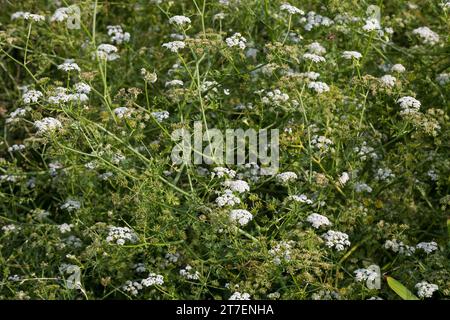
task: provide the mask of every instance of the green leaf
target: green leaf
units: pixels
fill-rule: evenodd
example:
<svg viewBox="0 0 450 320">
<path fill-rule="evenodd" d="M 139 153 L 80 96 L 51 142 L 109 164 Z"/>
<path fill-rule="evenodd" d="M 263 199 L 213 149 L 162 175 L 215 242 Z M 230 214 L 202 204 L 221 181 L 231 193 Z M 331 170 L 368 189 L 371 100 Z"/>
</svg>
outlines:
<svg viewBox="0 0 450 320">
<path fill-rule="evenodd" d="M 417 297 L 402 284 L 398 281 L 393 278 L 388 276 L 387 278 L 387 282 L 390 288 L 395 292 L 404 300 L 419 300 Z"/>
</svg>

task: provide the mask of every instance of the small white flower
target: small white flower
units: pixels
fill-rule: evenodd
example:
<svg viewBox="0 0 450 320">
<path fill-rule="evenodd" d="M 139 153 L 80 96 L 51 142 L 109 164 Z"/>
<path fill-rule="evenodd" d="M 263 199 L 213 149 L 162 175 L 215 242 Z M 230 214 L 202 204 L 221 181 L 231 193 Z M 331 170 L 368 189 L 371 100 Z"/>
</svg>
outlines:
<svg viewBox="0 0 450 320">
<path fill-rule="evenodd" d="M 331 224 L 331 223 L 328 218 L 322 215 L 316 213 L 312 213 L 306 218 L 307 222 L 311 223 L 313 227 L 317 229 L 321 227 L 322 226 L 330 226 Z"/>
<path fill-rule="evenodd" d="M 225 190 L 224 193 L 215 200 L 216 204 L 220 207 L 229 206 L 233 206 L 237 204 L 240 204 L 241 202 L 239 198 L 235 196 L 231 190 Z"/>
<path fill-rule="evenodd" d="M 438 250 L 438 246 L 436 242 L 422 242 L 416 245 L 416 249 L 420 249 L 427 253 L 428 254 L 433 252 L 437 250 Z"/>
<path fill-rule="evenodd" d="M 309 199 L 308 198 L 306 195 L 302 194 L 298 195 L 293 195 L 288 198 L 291 199 L 297 202 L 309 204 L 313 204 L 313 201 Z"/>
<path fill-rule="evenodd" d="M 381 28 L 380 21 L 374 18 L 370 18 L 365 21 L 365 25 L 363 26 L 363 30 L 368 32 L 376 30 L 380 30 Z"/>
<path fill-rule="evenodd" d="M 24 150 L 26 148 L 25 145 L 21 144 L 15 144 L 11 146 L 8 149 L 9 152 L 15 152 Z"/>
<path fill-rule="evenodd" d="M 443 74 L 439 74 L 436 78 L 436 80 L 439 84 L 439 85 L 443 86 L 450 82 L 450 73 L 441 73 Z"/>
<path fill-rule="evenodd" d="M 242 50 L 244 50 L 245 49 L 247 40 L 239 33 L 235 33 L 230 37 L 226 38 L 226 40 L 225 41 L 228 47 L 233 47 L 237 46 Z"/>
<path fill-rule="evenodd" d="M 112 43 L 120 44 L 124 42 L 129 42 L 130 38 L 130 34 L 127 32 L 123 32 L 122 26 L 118 25 L 111 25 L 107 26 L 107 32 L 110 37 Z"/>
<path fill-rule="evenodd" d="M 37 134 L 40 135 L 44 134 L 48 132 L 53 132 L 63 127 L 60 121 L 54 118 L 50 117 L 46 117 L 41 120 L 37 121 L 34 122 L 34 126 L 37 130 Z"/>
<path fill-rule="evenodd" d="M 68 199 L 64 204 L 62 204 L 60 208 L 69 212 L 75 211 L 80 209 L 81 207 L 81 203 L 78 201 L 72 199 Z"/>
<path fill-rule="evenodd" d="M 70 232 L 72 227 L 74 226 L 71 224 L 64 223 L 58 226 L 60 232 L 63 234 L 67 232 Z"/>
<path fill-rule="evenodd" d="M 326 60 L 325 58 L 321 56 L 316 54 L 306 53 L 303 55 L 303 59 L 311 61 L 314 63 L 316 63 L 325 62 Z"/>
<path fill-rule="evenodd" d="M 325 244 L 327 247 L 334 248 L 338 251 L 342 251 L 344 250 L 346 246 L 350 246 L 351 244 L 349 240 L 349 238 L 347 234 L 337 231 L 330 230 L 326 233 L 321 236 L 325 239 Z"/>
<path fill-rule="evenodd" d="M 421 102 L 414 98 L 409 96 L 405 96 L 397 100 L 397 103 L 399 103 L 402 110 L 400 113 L 402 115 L 406 115 L 416 113 L 418 112 L 421 106 Z"/>
<path fill-rule="evenodd" d="M 283 262 L 287 262 L 291 261 L 291 250 L 294 243 L 293 241 L 282 241 L 277 244 L 277 245 L 270 249 L 268 253 L 273 257 L 273 262 L 277 265 L 279 265 L 283 263 Z"/>
<path fill-rule="evenodd" d="M 213 178 L 217 176 L 218 178 L 227 177 L 233 179 L 236 175 L 236 171 L 234 171 L 234 170 L 222 167 L 215 167 L 213 170 L 212 174 L 211 172 L 211 177 Z"/>
<path fill-rule="evenodd" d="M 242 226 L 244 226 L 248 224 L 253 218 L 253 216 L 249 211 L 242 209 L 236 209 L 231 211 L 229 215 L 230 220 L 234 223 L 238 223 Z"/>
<path fill-rule="evenodd" d="M 106 236 L 106 241 L 109 242 L 114 242 L 119 245 L 123 245 L 128 241 L 132 243 L 137 243 L 138 239 L 137 235 L 131 229 L 127 227 L 120 227 L 110 226 L 108 227 L 109 231 L 107 238 Z"/>
<path fill-rule="evenodd" d="M 185 268 L 180 270 L 180 275 L 189 280 L 198 280 L 200 277 L 200 273 L 197 271 L 193 272 L 192 269 L 193 268 L 189 265 L 185 265 L 187 266 Z"/>
<path fill-rule="evenodd" d="M 50 20 L 52 22 L 56 21 L 57 22 L 61 22 L 65 20 L 69 17 L 69 12 L 70 14 L 69 8 L 65 7 L 61 7 L 61 8 L 56 9 Z"/>
<path fill-rule="evenodd" d="M 20 11 L 13 13 L 11 16 L 11 20 L 15 20 L 21 18 L 25 20 L 32 20 L 36 22 L 40 22 L 45 20 L 45 16 L 37 14 L 29 13 L 31 12 L 25 12 Z"/>
<path fill-rule="evenodd" d="M 395 86 L 397 79 L 391 75 L 385 75 L 381 77 L 380 80 L 383 85 L 383 86 L 391 88 Z"/>
<path fill-rule="evenodd" d="M 185 42 L 181 41 L 174 41 L 172 42 L 164 43 L 162 46 L 174 53 L 177 53 L 178 51 L 179 50 L 185 48 L 186 45 Z"/>
<path fill-rule="evenodd" d="M 73 59 L 66 59 L 63 64 L 59 65 L 58 64 L 58 69 L 61 70 L 68 72 L 74 70 L 80 72 L 81 70 L 79 66 L 75 63 Z"/>
<path fill-rule="evenodd" d="M 75 91 L 76 89 L 77 93 L 84 94 L 89 94 L 91 90 L 91 88 L 88 84 L 80 82 L 75 84 Z"/>
<path fill-rule="evenodd" d="M 169 118 L 170 114 L 168 111 L 156 111 L 158 112 L 153 112 L 151 113 L 154 118 L 159 122 L 161 122 L 166 119 Z"/>
<path fill-rule="evenodd" d="M 169 23 L 174 24 L 181 26 L 186 24 L 190 24 L 191 23 L 191 19 L 185 16 L 179 15 L 175 15 L 177 16 L 174 16 L 169 19 Z"/>
<path fill-rule="evenodd" d="M 37 90 L 27 90 L 23 95 L 22 99 L 25 104 L 35 103 L 43 96 L 42 92 L 41 92 Z"/>
<path fill-rule="evenodd" d="M 416 284 L 415 287 L 417 289 L 417 293 L 420 299 L 421 298 L 430 298 L 432 297 L 434 292 L 439 290 L 439 288 L 437 285 L 428 283 L 429 282 L 423 281 L 421 282 Z"/>
<path fill-rule="evenodd" d="M 415 251 L 415 247 L 410 246 L 406 245 L 401 241 L 398 241 L 395 239 L 391 240 L 387 240 L 384 245 L 384 249 L 389 249 L 396 253 L 403 254 L 407 256 L 411 256 Z"/>
<path fill-rule="evenodd" d="M 97 51 L 91 56 L 95 59 L 97 57 L 100 59 L 108 61 L 113 61 L 121 57 L 117 54 L 118 50 L 114 45 L 108 44 L 100 44 L 97 49 Z"/>
<path fill-rule="evenodd" d="M 170 80 L 172 81 L 168 81 L 165 83 L 165 87 L 184 86 L 184 82 L 180 80 Z"/>
<path fill-rule="evenodd" d="M 227 180 L 222 184 L 226 187 L 235 192 L 242 193 L 250 191 L 250 188 L 247 182 L 242 180 Z"/>
<path fill-rule="evenodd" d="M 280 183 L 284 184 L 293 181 L 294 181 L 299 178 L 298 177 L 296 173 L 287 171 L 289 172 L 284 172 L 276 175 L 276 180 Z"/>
<path fill-rule="evenodd" d="M 434 45 L 438 43 L 440 39 L 439 35 L 427 27 L 419 27 L 421 28 L 414 29 L 412 33 L 418 35 L 421 39 L 424 44 Z"/>
<path fill-rule="evenodd" d="M 361 58 L 362 58 L 362 54 L 360 52 L 356 51 L 344 51 L 342 54 L 342 56 L 344 59 L 351 60 L 353 59 L 358 60 Z"/>
<path fill-rule="evenodd" d="M 250 294 L 246 293 L 235 292 L 230 296 L 229 300 L 250 300 Z"/>
<path fill-rule="evenodd" d="M 289 3 L 285 3 L 281 5 L 280 8 L 281 11 L 285 11 L 291 15 L 298 14 L 303 15 L 305 14 L 304 11 L 301 10 L 296 7 L 289 4 Z"/>
<path fill-rule="evenodd" d="M 142 286 L 147 287 L 153 286 L 156 285 L 163 285 L 164 283 L 164 277 L 161 275 L 156 274 L 154 273 L 150 273 L 149 276 L 141 281 Z"/>
<path fill-rule="evenodd" d="M 396 64 L 392 66 L 391 69 L 392 72 L 402 73 L 406 71 L 405 67 L 401 64 Z"/>
<path fill-rule="evenodd" d="M 118 107 L 113 110 L 114 114 L 116 114 L 117 117 L 121 119 L 122 118 L 129 118 L 133 112 L 133 110 L 126 107 Z"/>
<path fill-rule="evenodd" d="M 330 89 L 328 85 L 326 83 L 322 82 L 320 82 L 312 81 L 308 83 L 308 88 L 314 90 L 315 92 L 320 94 L 326 92 L 330 91 Z"/>
<path fill-rule="evenodd" d="M 322 55 L 326 53 L 326 49 L 319 43 L 318 42 L 314 42 L 307 46 L 309 53 L 318 55 Z"/>
<path fill-rule="evenodd" d="M 347 172 L 343 172 L 339 178 L 338 180 L 341 185 L 343 186 L 349 181 L 350 177 L 348 173 Z"/>
</svg>

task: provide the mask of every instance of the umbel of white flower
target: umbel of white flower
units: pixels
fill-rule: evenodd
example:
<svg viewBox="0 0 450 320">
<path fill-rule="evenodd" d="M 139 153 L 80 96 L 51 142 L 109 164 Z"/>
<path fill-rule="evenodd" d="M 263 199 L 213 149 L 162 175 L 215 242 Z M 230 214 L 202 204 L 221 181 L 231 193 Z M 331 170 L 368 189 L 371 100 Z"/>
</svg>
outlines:
<svg viewBox="0 0 450 320">
<path fill-rule="evenodd" d="M 190 24 L 191 23 L 191 19 L 185 16 L 179 15 L 175 15 L 177 16 L 174 16 L 169 19 L 169 23 L 174 24 L 181 26 L 186 24 Z"/>
<path fill-rule="evenodd" d="M 165 43 L 161 46 L 169 50 L 174 53 L 177 53 L 178 51 L 179 50 L 185 48 L 186 45 L 185 42 L 181 41 L 175 41 L 171 42 Z"/>
<path fill-rule="evenodd" d="M 312 227 L 316 228 L 317 229 L 321 227 L 322 226 L 327 226 L 331 225 L 331 223 L 327 217 L 316 213 L 312 213 L 306 218 L 307 222 L 311 223 Z"/>
<path fill-rule="evenodd" d="M 34 122 L 34 126 L 37 130 L 37 134 L 40 135 L 44 134 L 48 132 L 53 132 L 63 127 L 60 121 L 54 118 L 50 117 L 47 117 L 40 120 Z"/>
<path fill-rule="evenodd" d="M 348 235 L 345 233 L 337 231 L 330 230 L 326 233 L 321 236 L 325 239 L 325 244 L 327 247 L 334 248 L 338 251 L 343 251 L 346 247 L 351 245 Z"/>
<path fill-rule="evenodd" d="M 283 11 L 287 12 L 288 14 L 292 15 L 296 14 L 303 15 L 305 14 L 304 11 L 303 11 L 298 8 L 294 6 L 289 4 L 290 3 L 285 3 L 280 6 L 280 10 Z"/>
<path fill-rule="evenodd" d="M 246 48 L 246 44 L 247 40 L 239 33 L 235 33 L 230 37 L 226 38 L 226 40 L 225 41 L 228 47 L 234 47 L 238 46 L 241 50 L 244 50 Z"/>
<path fill-rule="evenodd" d="M 243 209 L 236 209 L 230 211 L 229 218 L 231 222 L 241 224 L 239 225 L 244 226 L 246 225 L 253 219 L 253 215 L 248 211 Z"/>
</svg>

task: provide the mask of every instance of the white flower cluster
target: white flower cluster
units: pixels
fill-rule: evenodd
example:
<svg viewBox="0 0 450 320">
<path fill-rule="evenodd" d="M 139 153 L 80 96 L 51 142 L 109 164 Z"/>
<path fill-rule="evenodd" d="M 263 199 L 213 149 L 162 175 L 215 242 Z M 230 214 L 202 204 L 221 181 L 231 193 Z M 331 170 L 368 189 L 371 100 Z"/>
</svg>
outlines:
<svg viewBox="0 0 450 320">
<path fill-rule="evenodd" d="M 250 188 L 247 182 L 242 180 L 227 180 L 222 184 L 230 190 L 234 192 L 242 193 L 250 191 Z"/>
<path fill-rule="evenodd" d="M 372 270 L 362 268 L 354 271 L 356 281 L 360 282 L 367 281 L 367 280 L 371 282 L 375 281 L 379 276 L 378 273 Z"/>
<path fill-rule="evenodd" d="M 365 24 L 362 28 L 364 31 L 369 32 L 377 30 L 381 30 L 381 26 L 379 20 L 375 18 L 369 18 L 365 20 Z"/>
<path fill-rule="evenodd" d="M 142 280 L 141 283 L 143 286 L 148 287 L 155 285 L 163 285 L 164 283 L 164 277 L 161 275 L 156 274 L 154 273 L 150 273 L 148 277 Z"/>
<path fill-rule="evenodd" d="M 216 198 L 215 203 L 220 207 L 229 206 L 233 206 L 241 203 L 241 200 L 233 194 L 232 190 L 226 189 L 223 194 Z"/>
<path fill-rule="evenodd" d="M 420 298 L 430 298 L 432 297 L 434 292 L 439 290 L 439 287 L 435 284 L 431 284 L 425 281 L 423 281 L 416 284 L 415 287 L 417 290 L 417 294 L 419 297 Z"/>
<path fill-rule="evenodd" d="M 391 75 L 388 75 L 388 74 L 381 77 L 380 80 L 383 86 L 390 88 L 393 88 L 395 86 L 397 79 Z"/>
<path fill-rule="evenodd" d="M 411 256 L 415 251 L 415 248 L 411 246 L 406 245 L 401 241 L 399 241 L 395 239 L 391 240 L 387 240 L 384 245 L 384 249 L 389 249 L 396 253 L 403 254 L 407 256 Z"/>
<path fill-rule="evenodd" d="M 60 232 L 61 233 L 63 234 L 67 232 L 70 232 L 72 227 L 74 226 L 71 224 L 64 223 L 60 225 L 59 224 L 58 228 Z"/>
<path fill-rule="evenodd" d="M 125 284 L 120 288 L 124 291 L 134 296 L 138 295 L 139 291 L 143 289 L 143 287 L 141 283 L 137 281 L 131 281 L 129 280 L 125 282 Z"/>
<path fill-rule="evenodd" d="M 304 15 L 304 11 L 303 11 L 296 7 L 289 4 L 289 3 L 285 3 L 281 5 L 280 8 L 281 11 L 285 11 L 291 15 L 297 14 Z"/>
<path fill-rule="evenodd" d="M 395 64 L 391 67 L 391 71 L 394 72 L 398 73 L 402 73 L 406 71 L 406 68 L 401 64 Z"/>
<path fill-rule="evenodd" d="M 119 108 L 115 108 L 113 111 L 116 116 L 121 119 L 125 117 L 126 118 L 130 118 L 134 110 L 126 107 L 117 107 Z"/>
<path fill-rule="evenodd" d="M 427 253 L 428 254 L 433 252 L 437 250 L 438 248 L 438 247 L 437 243 L 433 241 L 434 242 L 422 242 L 416 245 L 416 249 L 420 249 Z"/>
<path fill-rule="evenodd" d="M 306 220 L 307 222 L 311 223 L 312 227 L 316 228 L 317 229 L 321 227 L 322 226 L 330 226 L 331 224 L 331 223 L 327 217 L 316 213 L 313 213 L 309 215 Z"/>
<path fill-rule="evenodd" d="M 313 42 L 307 46 L 307 48 L 309 52 L 310 53 L 318 55 L 322 55 L 326 53 L 326 49 L 318 42 Z"/>
<path fill-rule="evenodd" d="M 66 59 L 63 64 L 58 65 L 57 69 L 69 72 L 74 70 L 80 72 L 81 70 L 77 63 L 75 63 L 73 59 Z"/>
<path fill-rule="evenodd" d="M 289 101 L 289 95 L 280 91 L 279 89 L 276 89 L 272 91 L 268 91 L 262 99 L 262 103 L 265 104 L 281 105 Z"/>
<path fill-rule="evenodd" d="M 82 83 L 77 83 L 75 86 L 75 93 L 68 93 L 67 88 L 61 87 L 55 87 L 53 94 L 47 98 L 49 103 L 57 105 L 62 103 L 66 103 L 71 101 L 76 102 L 84 102 L 89 99 L 87 95 L 91 89 L 89 85 Z"/>
<path fill-rule="evenodd" d="M 314 63 L 316 63 L 325 62 L 326 60 L 325 58 L 319 55 L 310 53 L 306 53 L 304 54 L 303 55 L 303 59 L 311 61 Z"/>
<path fill-rule="evenodd" d="M 356 51 L 344 51 L 342 54 L 342 56 L 344 59 L 351 60 L 353 59 L 358 60 L 361 58 L 362 58 L 362 54 L 360 52 Z"/>
<path fill-rule="evenodd" d="M 15 144 L 13 145 L 8 148 L 8 152 L 15 152 L 24 150 L 26 148 L 25 145 L 21 144 Z"/>
<path fill-rule="evenodd" d="M 253 216 L 249 211 L 242 209 L 236 209 L 230 211 L 229 218 L 233 223 L 238 223 L 242 226 L 244 226 L 248 224 L 253 218 Z"/>
<path fill-rule="evenodd" d="M 317 93 L 319 94 L 330 91 L 330 89 L 328 85 L 326 83 L 322 82 L 321 82 L 312 81 L 308 83 L 308 88 L 313 90 Z"/>
<path fill-rule="evenodd" d="M 405 96 L 397 100 L 397 103 L 399 103 L 402 109 L 400 113 L 401 115 L 405 115 L 414 114 L 418 112 L 421 106 L 421 102 L 418 100 L 410 96 Z"/>
<path fill-rule="evenodd" d="M 42 92 L 41 92 L 37 90 L 27 90 L 23 95 L 22 99 L 25 104 L 35 103 L 43 96 Z"/>
<path fill-rule="evenodd" d="M 185 48 L 186 45 L 185 42 L 181 41 L 175 41 L 171 42 L 165 43 L 161 46 L 169 50 L 174 53 L 177 53 L 178 51 L 179 50 Z"/>
<path fill-rule="evenodd" d="M 12 233 L 20 229 L 13 224 L 9 224 L 7 225 L 6 225 L 2 227 L 2 231 L 6 233 Z"/>
<path fill-rule="evenodd" d="M 246 48 L 246 44 L 247 40 L 239 33 L 235 33 L 230 37 L 226 38 L 225 41 L 228 47 L 233 47 L 237 46 L 242 50 L 244 50 Z"/>
<path fill-rule="evenodd" d="M 349 240 L 349 236 L 345 233 L 337 231 L 330 230 L 321 236 L 325 239 L 325 245 L 330 248 L 334 248 L 338 251 L 342 251 L 344 250 L 346 246 L 350 246 L 352 244 Z"/>
<path fill-rule="evenodd" d="M 325 27 L 331 26 L 334 22 L 330 18 L 320 15 L 313 11 L 311 11 L 307 13 L 306 17 L 301 19 L 301 23 L 305 23 L 304 29 L 307 31 L 311 31 L 314 28 L 321 26 L 327 26 Z"/>
<path fill-rule="evenodd" d="M 61 209 L 66 210 L 69 212 L 75 211 L 80 209 L 81 207 L 81 203 L 78 201 L 71 199 L 67 199 L 65 203 L 60 206 Z"/>
<path fill-rule="evenodd" d="M 97 48 L 96 52 L 93 55 L 94 60 L 97 56 L 100 59 L 108 61 L 113 61 L 119 58 L 120 56 L 116 53 L 118 52 L 118 48 L 113 45 L 109 44 L 100 44 Z"/>
<path fill-rule="evenodd" d="M 26 115 L 26 111 L 28 111 L 24 108 L 19 108 L 11 112 L 8 118 L 7 117 L 5 122 L 7 123 L 7 124 L 16 122 L 20 120 L 20 118 L 21 118 Z"/>
<path fill-rule="evenodd" d="M 118 25 L 110 25 L 108 26 L 107 27 L 107 35 L 111 37 L 110 40 L 112 43 L 121 44 L 125 42 L 129 42 L 130 38 L 130 33 L 126 32 L 123 32 L 122 26 Z"/>
<path fill-rule="evenodd" d="M 281 241 L 281 242 L 271 249 L 270 249 L 268 253 L 273 257 L 273 262 L 277 265 L 279 265 L 284 262 L 288 262 L 291 261 L 291 250 L 294 243 L 293 241 Z"/>
<path fill-rule="evenodd" d="M 302 194 L 298 195 L 293 195 L 288 198 L 290 199 L 297 202 L 309 204 L 313 204 L 313 201 L 309 199 L 308 198 L 306 195 Z"/>
<path fill-rule="evenodd" d="M 326 136 L 321 136 L 315 135 L 311 138 L 311 145 L 322 152 L 326 152 L 331 149 L 334 144 L 334 142 L 328 138 L 324 137 Z"/>
<path fill-rule="evenodd" d="M 34 126 L 37 130 L 37 135 L 42 135 L 48 132 L 53 132 L 63 127 L 60 121 L 54 118 L 50 117 L 47 117 L 40 120 L 34 122 Z"/>
<path fill-rule="evenodd" d="M 181 80 L 175 80 L 177 79 L 169 81 L 168 80 L 165 84 L 165 88 L 166 87 L 183 86 L 184 84 L 185 83 Z"/>
<path fill-rule="evenodd" d="M 11 16 L 11 20 L 21 19 L 28 20 L 32 20 L 36 22 L 44 21 L 45 20 L 45 16 L 37 14 L 29 13 L 31 12 L 25 12 L 20 11 L 13 13 Z"/>
<path fill-rule="evenodd" d="M 316 72 L 312 72 L 312 71 L 310 72 L 298 73 L 298 76 L 302 78 L 305 78 L 311 80 L 317 80 L 320 76 L 320 74 Z"/>
<path fill-rule="evenodd" d="M 197 271 L 193 272 L 192 268 L 190 265 L 186 265 L 186 267 L 185 268 L 180 270 L 180 275 L 189 280 L 198 280 L 200 277 L 200 273 Z"/>
<path fill-rule="evenodd" d="M 350 180 L 350 176 L 347 172 L 343 172 L 339 178 L 338 179 L 339 184 L 342 186 L 343 186 Z"/>
<path fill-rule="evenodd" d="M 166 119 L 169 118 L 170 114 L 168 111 L 156 111 L 158 112 L 153 112 L 151 113 L 154 118 L 159 122 L 161 122 Z"/>
<path fill-rule="evenodd" d="M 276 179 L 279 183 L 284 184 L 288 183 L 289 182 L 294 181 L 299 178 L 298 177 L 297 174 L 293 172 L 288 171 L 276 175 Z"/>
<path fill-rule="evenodd" d="M 375 176 L 375 180 L 380 181 L 385 181 L 390 180 L 390 179 L 395 177 L 395 175 L 393 174 L 391 169 L 387 168 L 379 168 L 376 172 Z"/>
<path fill-rule="evenodd" d="M 50 20 L 52 22 L 56 21 L 57 22 L 61 22 L 65 20 L 69 17 L 70 9 L 67 7 L 61 7 L 56 9 Z"/>
<path fill-rule="evenodd" d="M 108 227 L 109 231 L 107 238 L 106 236 L 106 241 L 109 242 L 114 242 L 119 245 L 123 245 L 125 244 L 127 240 L 132 243 L 136 243 L 138 239 L 137 235 L 129 228 L 127 227 L 120 227 L 110 226 Z"/>
<path fill-rule="evenodd" d="M 378 155 L 374 152 L 374 148 L 369 146 L 368 146 L 366 141 L 364 141 L 360 147 L 354 147 L 353 151 L 355 152 L 362 162 L 363 161 L 367 160 L 367 158 L 371 158 L 375 160 L 378 159 Z"/>
<path fill-rule="evenodd" d="M 224 177 L 233 178 L 236 176 L 236 171 L 223 167 L 215 167 L 212 172 L 211 175 L 212 178 L 216 177 L 220 178 Z"/>
<path fill-rule="evenodd" d="M 427 27 L 419 27 L 421 28 L 414 29 L 412 33 L 417 35 L 421 38 L 423 43 L 425 44 L 434 45 L 438 43 L 440 39 L 439 35 Z"/>
<path fill-rule="evenodd" d="M 373 190 L 370 186 L 365 183 L 359 182 L 360 183 L 356 183 L 354 187 L 356 192 L 359 193 L 366 192 L 371 193 Z"/>
<path fill-rule="evenodd" d="M 235 292 L 230 296 L 229 300 L 250 300 L 250 294 L 246 293 Z"/>
<path fill-rule="evenodd" d="M 181 26 L 186 24 L 190 24 L 191 23 L 191 19 L 185 16 L 179 15 L 175 15 L 177 16 L 174 16 L 169 19 L 169 23 L 171 24 L 175 24 Z"/>
<path fill-rule="evenodd" d="M 439 74 L 436 78 L 436 82 L 437 81 L 439 85 L 443 86 L 450 82 L 450 73 L 441 73 L 443 74 Z"/>
</svg>

